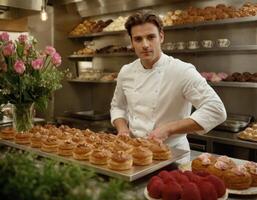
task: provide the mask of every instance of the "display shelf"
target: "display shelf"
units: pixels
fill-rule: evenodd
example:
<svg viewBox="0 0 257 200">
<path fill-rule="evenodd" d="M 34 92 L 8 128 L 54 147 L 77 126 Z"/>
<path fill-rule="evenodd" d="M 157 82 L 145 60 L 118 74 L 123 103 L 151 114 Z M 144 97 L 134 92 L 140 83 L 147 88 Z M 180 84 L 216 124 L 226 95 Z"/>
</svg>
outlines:
<svg viewBox="0 0 257 200">
<path fill-rule="evenodd" d="M 169 54 L 199 54 L 218 53 L 223 53 L 221 54 L 227 53 L 231 54 L 236 53 L 246 53 L 248 54 L 253 53 L 257 53 L 257 45 L 236 45 L 238 46 L 233 46 L 221 48 L 208 48 L 210 49 L 204 48 L 193 49 L 173 50 L 163 50 L 164 53 Z M 136 56 L 135 53 L 117 53 L 113 52 L 115 53 L 106 53 L 91 55 L 70 55 L 68 58 L 71 60 L 85 60 L 89 58 L 98 57 L 113 57 L 118 56 L 116 57 L 123 56 Z"/>
<path fill-rule="evenodd" d="M 133 53 L 119 53 L 113 52 L 115 53 L 108 53 L 102 54 L 104 53 L 99 54 L 89 55 L 71 55 L 67 57 L 71 60 L 85 60 L 89 58 L 98 57 L 113 57 L 118 56 L 116 57 L 123 56 L 135 56 L 135 54 Z"/>
<path fill-rule="evenodd" d="M 257 83 L 249 82 L 228 82 L 223 81 L 219 82 L 208 82 L 211 86 L 218 87 L 230 87 L 245 88 L 257 88 Z"/>
<path fill-rule="evenodd" d="M 163 50 L 165 53 L 170 54 L 200 54 L 217 53 L 222 53 L 222 54 L 226 53 L 230 54 L 237 53 L 245 53 L 249 54 L 252 53 L 256 53 L 257 51 L 257 45 L 236 45 L 228 47 L 224 47 L 206 48 L 190 49 L 176 50 Z"/>
<path fill-rule="evenodd" d="M 164 30 L 172 30 L 187 29 L 202 28 L 200 27 L 215 26 L 225 25 L 234 24 L 240 24 L 244 23 L 257 22 L 257 16 L 255 16 L 251 17 L 233 18 L 220 20 L 212 21 L 208 21 L 196 23 L 186 24 L 178 25 L 166 26 L 165 25 Z M 123 34 L 127 32 L 124 30 L 121 31 L 105 31 L 96 33 L 92 33 L 83 35 L 75 36 L 68 36 L 68 38 L 73 39 L 77 39 L 86 38 L 90 39 L 90 38 L 103 36 L 114 35 Z"/>
</svg>

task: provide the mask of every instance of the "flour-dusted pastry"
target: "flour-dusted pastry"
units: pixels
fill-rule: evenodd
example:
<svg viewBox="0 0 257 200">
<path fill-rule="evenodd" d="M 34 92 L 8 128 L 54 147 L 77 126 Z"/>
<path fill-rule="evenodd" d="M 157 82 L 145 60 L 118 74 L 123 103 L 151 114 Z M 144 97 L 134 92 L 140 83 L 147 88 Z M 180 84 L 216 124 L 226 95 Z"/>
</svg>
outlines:
<svg viewBox="0 0 257 200">
<path fill-rule="evenodd" d="M 124 142 L 121 140 L 117 140 L 111 145 L 113 145 L 112 148 L 113 146 L 113 151 L 124 151 L 131 154 L 133 150 L 133 146 L 129 144 Z"/>
<path fill-rule="evenodd" d="M 12 140 L 14 139 L 17 132 L 12 128 L 10 127 L 6 127 L 8 128 L 4 128 L 0 130 L 0 138 L 8 140 Z"/>
<path fill-rule="evenodd" d="M 30 140 L 31 134 L 29 132 L 25 132 L 21 133 L 22 132 L 16 134 L 14 139 L 15 141 L 15 143 L 19 144 L 23 144 L 25 145 L 30 144 Z"/>
<path fill-rule="evenodd" d="M 66 141 L 62 141 L 58 146 L 58 154 L 64 156 L 71 156 L 72 154 L 73 149 L 75 148 L 75 144 L 70 140 L 64 140 Z"/>
<path fill-rule="evenodd" d="M 79 144 L 73 149 L 73 158 L 77 160 L 88 160 L 90 155 L 93 150 L 93 146 L 89 144 L 83 143 Z"/>
<path fill-rule="evenodd" d="M 89 157 L 89 162 L 93 164 L 99 165 L 103 165 L 107 164 L 107 160 L 108 160 L 111 154 L 110 153 L 110 152 L 104 149 L 94 149 L 91 153 Z"/>
<path fill-rule="evenodd" d="M 123 151 L 119 151 L 114 153 L 113 153 L 109 160 L 108 158 L 107 165 L 107 167 L 113 170 L 121 171 L 126 170 L 127 170 L 131 169 L 133 164 L 133 160 L 131 155 Z"/>
<path fill-rule="evenodd" d="M 43 136 L 38 132 L 36 132 L 32 134 L 30 140 L 30 146 L 34 148 L 41 148 L 42 138 L 45 136 Z"/>
<path fill-rule="evenodd" d="M 226 186 L 230 189 L 234 189 L 241 190 L 246 189 L 250 187 L 252 182 L 252 178 L 250 174 L 249 174 L 244 166 L 236 166 L 225 173 L 224 176 L 223 180 L 224 180 Z"/>
<path fill-rule="evenodd" d="M 244 166 L 247 170 L 250 175 L 251 175 L 252 179 L 252 181 L 251 186 L 253 187 L 257 187 L 257 163 L 248 161 L 244 164 Z"/>
<path fill-rule="evenodd" d="M 138 147 L 134 147 L 132 154 L 133 158 L 133 164 L 136 165 L 142 166 L 146 165 L 150 165 L 153 161 L 153 155 L 152 151 L 145 147 L 139 146 Z"/>
<path fill-rule="evenodd" d="M 167 145 L 160 143 L 152 143 L 149 148 L 150 148 L 150 149 L 153 153 L 153 159 L 156 160 L 167 160 L 171 158 L 172 154 L 171 150 L 170 149 Z"/>
<path fill-rule="evenodd" d="M 42 151 L 49 152 L 54 153 L 52 152 L 57 152 L 58 148 L 58 140 L 56 136 L 48 136 L 47 138 L 43 139 L 42 143 L 41 148 Z"/>
<path fill-rule="evenodd" d="M 210 154 L 208 153 L 204 153 L 200 155 L 195 159 L 193 160 L 191 165 L 192 169 L 193 172 L 197 172 L 204 171 L 206 172 L 209 166 L 214 164 L 216 160 L 216 158 Z"/>
</svg>

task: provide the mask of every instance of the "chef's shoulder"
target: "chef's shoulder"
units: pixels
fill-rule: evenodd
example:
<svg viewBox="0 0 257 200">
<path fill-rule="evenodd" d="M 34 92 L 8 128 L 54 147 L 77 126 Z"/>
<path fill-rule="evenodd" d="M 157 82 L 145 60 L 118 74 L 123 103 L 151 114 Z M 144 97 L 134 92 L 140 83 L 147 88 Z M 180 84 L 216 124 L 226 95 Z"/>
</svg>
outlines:
<svg viewBox="0 0 257 200">
<path fill-rule="evenodd" d="M 118 75 L 120 77 L 122 77 L 131 73 L 135 72 L 136 69 L 139 63 L 137 62 L 140 62 L 139 59 L 136 59 L 136 60 L 128 64 L 122 66 L 122 67 Z"/>
<path fill-rule="evenodd" d="M 169 70 L 173 70 L 178 73 L 184 73 L 191 70 L 196 70 L 195 66 L 193 64 L 182 61 L 179 59 L 171 57 L 169 57 L 168 62 Z"/>
</svg>

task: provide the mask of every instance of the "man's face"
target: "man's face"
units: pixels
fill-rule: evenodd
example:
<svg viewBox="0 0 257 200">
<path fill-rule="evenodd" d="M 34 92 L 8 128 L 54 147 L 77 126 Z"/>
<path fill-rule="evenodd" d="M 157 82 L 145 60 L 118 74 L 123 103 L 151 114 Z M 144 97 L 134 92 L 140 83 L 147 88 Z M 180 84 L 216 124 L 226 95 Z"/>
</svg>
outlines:
<svg viewBox="0 0 257 200">
<path fill-rule="evenodd" d="M 164 36 L 163 32 L 159 32 L 158 28 L 153 24 L 151 23 L 144 23 L 146 24 L 138 25 L 132 27 L 131 32 L 131 36 L 132 46 L 134 47 L 136 55 L 141 59 L 142 64 L 154 64 L 159 58 L 161 54 L 161 44 L 164 40 Z"/>
</svg>

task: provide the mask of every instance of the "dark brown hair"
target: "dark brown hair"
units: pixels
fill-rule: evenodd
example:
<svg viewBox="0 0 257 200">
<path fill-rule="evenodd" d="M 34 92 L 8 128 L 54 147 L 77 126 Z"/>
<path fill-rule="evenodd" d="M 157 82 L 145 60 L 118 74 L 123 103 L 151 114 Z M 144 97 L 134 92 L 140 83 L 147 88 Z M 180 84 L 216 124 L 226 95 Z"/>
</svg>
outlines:
<svg viewBox="0 0 257 200">
<path fill-rule="evenodd" d="M 125 27 L 127 31 L 131 38 L 131 30 L 133 26 L 140 25 L 147 23 L 151 23 L 155 25 L 158 29 L 160 33 L 161 32 L 163 31 L 163 24 L 161 19 L 155 14 L 151 11 L 147 11 L 143 10 L 143 11 L 138 12 L 130 16 L 127 20 L 125 24 Z"/>
</svg>

